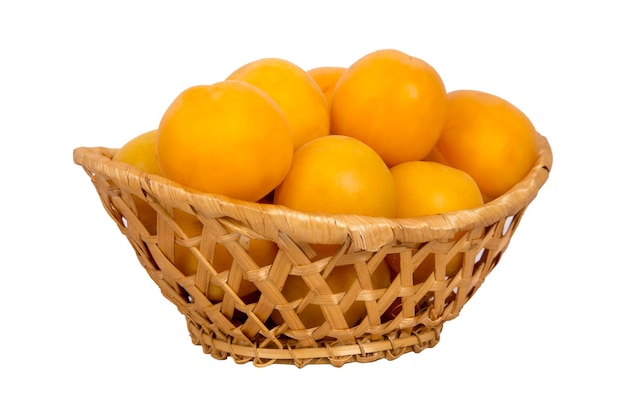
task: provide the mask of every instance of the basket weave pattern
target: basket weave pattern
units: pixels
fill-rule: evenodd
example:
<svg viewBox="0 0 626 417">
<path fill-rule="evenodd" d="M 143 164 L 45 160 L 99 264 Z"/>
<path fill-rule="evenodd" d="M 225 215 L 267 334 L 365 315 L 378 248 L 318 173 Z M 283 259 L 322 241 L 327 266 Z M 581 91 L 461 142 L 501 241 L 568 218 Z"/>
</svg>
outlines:
<svg viewBox="0 0 626 417">
<path fill-rule="evenodd" d="M 125 164 L 110 160 L 116 150 L 107 148 L 78 148 L 74 150 L 74 162 L 82 166 L 90 177 L 106 210 L 133 247 L 140 262 L 166 298 L 171 301 L 186 318 L 192 342 L 203 347 L 204 352 L 220 360 L 229 357 L 239 363 L 251 361 L 257 366 L 288 362 L 300 367 L 313 363 L 329 363 L 337 367 L 349 362 L 369 362 L 383 358 L 394 359 L 407 352 L 419 352 L 438 343 L 444 323 L 455 318 L 499 261 L 528 206 L 548 177 L 552 162 L 551 150 L 546 139 L 540 135 L 540 153 L 535 165 L 526 178 L 503 196 L 476 209 L 412 219 L 388 219 L 353 216 L 307 214 L 268 204 L 249 203 L 192 191 L 163 178 L 143 173 Z M 353 266 L 358 278 L 347 291 L 333 292 L 326 279 L 332 270 L 341 266 Z M 264 266 L 257 265 L 249 251 L 251 238 L 274 241 L 278 249 L 272 263 Z M 391 256 L 399 260 L 399 270 L 393 273 L 388 288 L 377 288 L 371 274 Z M 308 294 L 295 300 L 287 300 L 282 291 L 285 281 L 300 276 L 308 287 Z M 321 324 L 307 328 L 299 315 L 309 305 L 319 305 L 324 319 Z M 229 269 L 217 271 L 213 264 L 215 250 L 221 244 L 233 258 Z M 177 210 L 191 215 L 202 225 L 199 232 L 191 234 L 177 221 Z M 198 266 L 189 274 L 177 268 L 176 257 L 183 253 L 196 259 Z M 365 307 L 363 318 L 351 327 L 344 315 L 355 302 Z M 414 282 L 413 272 L 428 259 L 433 260 L 432 269 L 423 282 Z M 322 258 L 316 256 L 315 244 L 336 245 L 333 253 Z M 224 293 L 222 301 L 211 300 L 208 295 L 210 285 L 220 287 Z M 455 257 L 462 257 L 462 265 L 453 273 L 446 272 L 446 264 Z M 254 284 L 255 292 L 239 297 L 239 289 L 244 281 Z"/>
</svg>

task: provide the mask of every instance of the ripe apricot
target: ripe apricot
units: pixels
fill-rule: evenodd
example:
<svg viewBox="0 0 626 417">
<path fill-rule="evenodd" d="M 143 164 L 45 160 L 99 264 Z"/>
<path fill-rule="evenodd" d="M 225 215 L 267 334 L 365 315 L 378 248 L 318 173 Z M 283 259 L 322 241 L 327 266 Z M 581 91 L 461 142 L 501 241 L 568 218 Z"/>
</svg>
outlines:
<svg viewBox="0 0 626 417">
<path fill-rule="evenodd" d="M 448 93 L 448 112 L 441 136 L 436 146 L 437 150 L 446 163 L 470 174 L 478 184 L 486 199 L 490 200 L 503 194 L 526 176 L 536 160 L 538 149 L 537 134 L 533 125 L 527 116 L 515 106 L 503 98 L 484 92 L 472 90 L 458 90 Z"/>
<path fill-rule="evenodd" d="M 482 194 L 474 179 L 467 173 L 455 168 L 431 161 L 408 161 L 392 167 L 390 171 L 395 183 L 397 196 L 396 217 L 403 218 L 437 214 L 453 211 L 478 207 L 483 204 Z"/>
<path fill-rule="evenodd" d="M 161 175 L 161 171 L 157 161 L 156 146 L 157 130 L 155 129 L 141 134 L 128 141 L 119 149 L 115 153 L 111 160 L 127 163 L 148 174 Z M 156 229 L 157 215 L 155 210 L 144 200 L 137 196 L 132 196 L 137 210 L 137 215 L 144 226 L 151 234 L 156 234 Z"/>
<path fill-rule="evenodd" d="M 242 200 L 257 201 L 266 195 L 283 180 L 290 167 L 293 151 L 293 144 L 288 124 L 283 112 L 273 99 L 261 89 L 251 84 L 239 81 L 223 81 L 210 85 L 201 85 L 188 88 L 177 97 L 163 115 L 158 129 L 157 146 L 158 161 L 164 175 L 181 184 L 201 191 L 220 194 Z"/>
<path fill-rule="evenodd" d="M 307 212 L 321 212 L 339 214 L 352 214 L 388 217 L 394 217 L 396 204 L 395 186 L 388 168 L 380 156 L 371 148 L 357 139 L 339 135 L 329 135 L 308 142 L 295 152 L 290 170 L 282 183 L 274 191 L 274 203 Z"/>
<path fill-rule="evenodd" d="M 340 77 L 342 76 L 346 69 L 345 67 L 325 66 L 313 68 L 307 71 L 312 77 L 318 85 L 324 94 L 330 111 L 330 107 L 335 87 Z"/>
<path fill-rule="evenodd" d="M 331 133 L 345 135 L 357 138 L 373 148 L 389 166 L 411 160 L 419 160 L 425 157 L 435 145 L 443 127 L 447 103 L 445 86 L 437 71 L 425 61 L 397 50 L 385 49 L 367 54 L 349 66 L 337 83 L 331 105 Z"/>
<path fill-rule="evenodd" d="M 114 155 L 112 159 L 130 164 L 146 173 L 160 175 L 161 171 L 157 161 L 156 148 L 157 129 L 145 132 L 135 137 L 123 145 Z"/>
<path fill-rule="evenodd" d="M 397 196 L 396 217 L 404 218 L 438 214 L 459 210 L 476 208 L 483 204 L 483 198 L 479 187 L 470 175 L 460 170 L 437 162 L 427 161 L 409 161 L 394 166 L 390 170 L 396 184 Z M 434 269 L 435 259 L 433 254 L 429 254 L 413 273 L 414 283 L 417 284 L 425 281 Z M 462 264 L 462 253 L 451 258 L 446 266 L 446 274 L 451 275 L 457 273 Z M 387 255 L 387 260 L 392 270 L 399 272 L 399 256 L 395 254 Z"/>
<path fill-rule="evenodd" d="M 289 61 L 277 58 L 263 58 L 248 63 L 237 69 L 227 77 L 227 80 L 237 80 L 246 82 L 258 87 L 271 96 L 283 111 L 290 127 L 293 141 L 293 149 L 295 150 L 308 141 L 329 134 L 329 114 L 324 94 L 311 76 L 303 69 Z"/>
</svg>

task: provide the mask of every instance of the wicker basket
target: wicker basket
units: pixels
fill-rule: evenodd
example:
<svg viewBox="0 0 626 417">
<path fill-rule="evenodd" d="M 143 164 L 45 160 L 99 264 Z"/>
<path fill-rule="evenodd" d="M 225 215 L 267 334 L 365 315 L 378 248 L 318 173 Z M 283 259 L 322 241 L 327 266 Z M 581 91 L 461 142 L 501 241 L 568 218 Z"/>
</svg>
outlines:
<svg viewBox="0 0 626 417">
<path fill-rule="evenodd" d="M 237 363 L 252 361 L 257 366 L 286 362 L 300 367 L 313 363 L 329 363 L 337 367 L 349 362 L 368 362 L 384 358 L 393 359 L 407 352 L 419 352 L 438 343 L 443 324 L 456 317 L 498 262 L 528 206 L 548 177 L 552 162 L 551 149 L 546 139 L 539 135 L 540 155 L 527 177 L 504 195 L 479 208 L 425 217 L 406 219 L 371 218 L 351 215 L 328 215 L 306 214 L 270 204 L 249 203 L 189 190 L 161 177 L 145 174 L 125 164 L 110 160 L 116 149 L 80 147 L 74 150 L 74 162 L 83 167 L 90 177 L 106 210 L 135 249 L 138 258 L 165 297 L 173 303 L 186 318 L 192 342 L 203 347 L 204 352 L 220 360 L 230 357 Z M 325 280 L 333 269 L 346 265 L 354 267 L 358 277 L 346 291 L 334 292 Z M 277 250 L 270 265 L 258 265 L 249 252 L 250 242 L 256 238 L 275 242 Z M 393 256 L 397 263 L 388 286 L 377 289 L 371 273 Z M 281 293 L 286 280 L 298 276 L 307 286 L 306 295 L 290 301 Z M 227 269 L 217 270 L 212 263 L 218 245 L 230 253 L 233 262 Z M 304 325 L 301 313 L 312 306 L 321 312 L 322 321 L 311 327 Z M 192 234 L 178 221 L 180 211 L 192 216 L 201 227 Z M 176 259 L 183 256 L 197 258 L 197 267 L 191 271 L 178 269 Z M 356 304 L 361 308 L 363 318 L 349 324 L 344 314 Z M 318 244 L 335 245 L 333 252 L 322 257 L 315 255 Z M 429 269 L 421 282 L 416 282 L 413 271 L 427 264 Z M 461 266 L 452 272 L 445 267 L 454 257 L 463 259 Z M 223 299 L 210 300 L 208 288 L 223 290 Z M 240 288 L 252 286 L 254 291 L 241 295 Z"/>
</svg>

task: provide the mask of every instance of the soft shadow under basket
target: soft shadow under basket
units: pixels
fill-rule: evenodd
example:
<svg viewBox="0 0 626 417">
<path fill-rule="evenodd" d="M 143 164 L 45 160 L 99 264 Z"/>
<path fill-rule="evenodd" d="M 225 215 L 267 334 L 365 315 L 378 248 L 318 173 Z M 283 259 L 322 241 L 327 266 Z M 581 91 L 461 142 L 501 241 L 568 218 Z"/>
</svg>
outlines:
<svg viewBox="0 0 626 417">
<path fill-rule="evenodd" d="M 349 362 L 369 362 L 383 358 L 394 359 L 407 352 L 418 352 L 437 345 L 444 322 L 455 318 L 499 261 L 527 208 L 547 180 L 552 163 L 552 152 L 546 139 L 539 135 L 540 151 L 535 164 L 527 176 L 507 193 L 479 208 L 425 217 L 406 219 L 375 218 L 349 215 L 327 215 L 307 214 L 271 204 L 250 203 L 192 191 L 161 177 L 143 173 L 129 165 L 111 160 L 116 149 L 80 147 L 74 150 L 74 162 L 82 166 L 91 179 L 105 209 L 134 248 L 140 262 L 166 298 L 185 316 L 192 342 L 203 347 L 204 352 L 220 360 L 230 357 L 237 363 L 252 361 L 257 366 L 286 363 L 302 366 L 314 363 L 329 363 L 337 367 Z M 349 286 L 336 290 L 327 280 L 337 268 L 350 268 L 355 278 Z M 272 259 L 259 264 L 251 249 L 257 241 L 273 241 Z M 283 290 L 287 280 L 298 280 L 302 288 L 297 298 L 287 297 Z M 383 286 L 375 279 L 375 270 L 392 265 L 387 285 Z M 215 265 L 218 254 L 230 262 L 226 265 Z M 307 314 L 314 310 L 318 321 L 311 324 Z"/>
</svg>

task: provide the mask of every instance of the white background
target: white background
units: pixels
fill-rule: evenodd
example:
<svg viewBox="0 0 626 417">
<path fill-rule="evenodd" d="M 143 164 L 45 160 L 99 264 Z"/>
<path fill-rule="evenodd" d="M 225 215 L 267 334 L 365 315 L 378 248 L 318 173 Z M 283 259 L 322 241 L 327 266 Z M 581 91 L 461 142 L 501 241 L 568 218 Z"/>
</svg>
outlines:
<svg viewBox="0 0 626 417">
<path fill-rule="evenodd" d="M 335 1 L 295 2 L 268 0 L 219 2 L 43 1 L 1 2 L 0 11 L 1 240 L 0 333 L 0 416 L 38 415 L 309 415 L 565 415 L 624 416 L 626 409 L 621 398 L 625 388 L 624 299 L 624 125 L 625 107 L 624 15 L 618 1 L 525 2 L 469 1 Z M 390 361 L 332 367 L 275 365 L 263 369 L 212 359 L 190 341 L 183 316 L 161 294 L 138 263 L 131 248 L 104 211 L 87 176 L 72 160 L 72 149 L 81 146 L 119 146 L 136 135 L 156 127 L 163 111 L 181 90 L 191 85 L 217 82 L 249 60 L 271 56 L 286 58 L 306 69 L 324 65 L 346 66 L 367 52 L 391 46 L 424 59 L 438 70 L 448 89 L 473 88 L 503 96 L 523 110 L 550 141 L 555 156 L 551 178 L 531 205 L 501 262 L 458 318 L 446 324 L 436 348 Z"/>
</svg>

